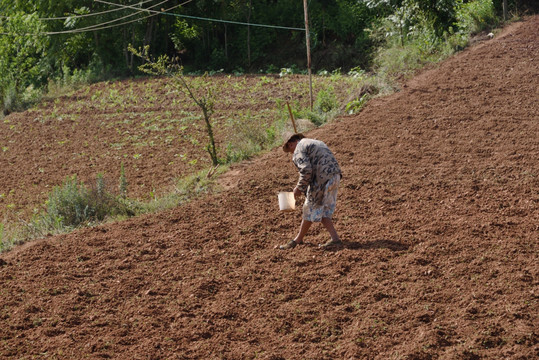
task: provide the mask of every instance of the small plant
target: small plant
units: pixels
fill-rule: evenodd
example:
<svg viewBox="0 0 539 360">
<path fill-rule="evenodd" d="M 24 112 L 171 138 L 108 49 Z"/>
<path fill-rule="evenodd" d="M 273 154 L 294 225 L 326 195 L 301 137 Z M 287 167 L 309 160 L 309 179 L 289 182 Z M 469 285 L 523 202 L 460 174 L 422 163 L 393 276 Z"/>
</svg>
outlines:
<svg viewBox="0 0 539 360">
<path fill-rule="evenodd" d="M 268 67 L 266 71 L 267 74 L 274 74 L 279 72 L 279 68 L 276 66 L 272 64 L 268 65 Z"/>
<path fill-rule="evenodd" d="M 281 68 L 279 75 L 281 77 L 282 77 L 293 74 L 292 69 L 290 68 Z"/>
<path fill-rule="evenodd" d="M 325 89 L 321 90 L 317 95 L 316 100 L 313 106 L 313 110 L 305 110 L 298 115 L 301 117 L 306 118 L 310 120 L 315 126 L 320 126 L 329 121 L 336 116 L 339 112 L 339 104 L 333 87 L 330 86 Z"/>
<path fill-rule="evenodd" d="M 93 217 L 93 210 L 89 205 L 89 193 L 82 183 L 79 183 L 76 177 L 66 179 L 62 186 L 56 186 L 49 195 L 49 199 L 46 203 L 47 207 L 47 214 L 52 223 L 60 223 L 66 226 L 77 226 L 83 222 L 88 220 Z"/>
<path fill-rule="evenodd" d="M 359 79 L 363 79 L 366 75 L 365 71 L 358 66 L 353 68 L 348 72 L 348 75 L 353 78 Z"/>
<path fill-rule="evenodd" d="M 335 92 L 333 87 L 329 87 L 325 90 L 321 90 L 318 94 L 313 108 L 323 113 L 327 113 L 338 107 L 338 103 L 336 97 Z"/>
<path fill-rule="evenodd" d="M 21 108 L 20 99 L 20 95 L 17 91 L 15 82 L 11 82 L 6 85 L 4 89 L 0 89 L 0 94 L 4 97 L 1 99 L 3 111 L 4 116 L 10 113 L 18 110 Z"/>
<path fill-rule="evenodd" d="M 295 64 L 288 68 L 281 68 L 279 75 L 280 77 L 284 77 L 289 75 L 298 74 L 300 73 L 300 71 L 297 65 L 296 66 Z"/>
<path fill-rule="evenodd" d="M 368 100 L 369 98 L 369 94 L 362 94 L 361 98 L 350 101 L 346 106 L 345 111 L 349 114 L 353 114 L 357 113 L 361 110 Z"/>
</svg>

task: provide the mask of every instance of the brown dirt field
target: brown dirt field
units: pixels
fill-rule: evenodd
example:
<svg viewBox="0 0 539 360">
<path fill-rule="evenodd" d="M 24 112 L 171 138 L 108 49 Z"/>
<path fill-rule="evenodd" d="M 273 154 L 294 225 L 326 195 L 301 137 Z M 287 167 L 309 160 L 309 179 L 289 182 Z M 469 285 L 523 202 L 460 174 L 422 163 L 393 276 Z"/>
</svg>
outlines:
<svg viewBox="0 0 539 360">
<path fill-rule="evenodd" d="M 148 200 L 157 195 L 170 192 L 176 179 L 210 166 L 211 162 L 205 148 L 207 137 L 200 112 L 187 97 L 176 89 L 171 80 L 152 78 L 98 83 L 67 95 L 45 102 L 37 108 L 11 115 L 0 121 L 0 166 L 4 171 L 0 172 L 0 221 L 7 223 L 27 219 L 34 213 L 40 211 L 53 187 L 61 184 L 69 176 L 75 175 L 90 186 L 94 184 L 97 173 L 103 173 L 111 189 L 116 191 L 122 162 L 129 182 L 129 197 Z M 293 96 L 292 106 L 296 109 L 308 107 L 308 83 L 304 77 L 294 75 L 281 79 L 277 76 L 245 76 L 241 77 L 215 76 L 208 79 L 216 88 L 216 111 L 213 117 L 215 138 L 221 150 L 218 156 L 225 157 L 223 149 L 229 141 L 235 142 L 238 130 L 229 119 L 244 118 L 251 114 L 251 126 L 262 129 L 275 120 L 277 104 Z M 343 99 L 355 87 L 344 82 L 335 84 L 335 93 Z M 332 80 L 316 76 L 315 81 L 324 84 Z"/>
<path fill-rule="evenodd" d="M 273 249 L 296 234 L 301 212 L 278 213 L 276 192 L 292 188 L 298 176 L 288 156 L 278 149 L 235 167 L 224 180 L 229 189 L 165 212 L 35 241 L 0 255 L 0 357 L 8 359 L 100 359 L 538 359 L 539 142 L 539 16 L 509 26 L 495 39 L 479 44 L 408 81 L 399 93 L 373 100 L 359 115 L 344 117 L 308 134 L 324 141 L 333 149 L 344 171 L 335 223 L 346 245 L 335 251 L 321 251 L 315 245 L 328 239 L 321 226 L 314 226 L 308 236 L 308 244 L 286 252 Z"/>
</svg>

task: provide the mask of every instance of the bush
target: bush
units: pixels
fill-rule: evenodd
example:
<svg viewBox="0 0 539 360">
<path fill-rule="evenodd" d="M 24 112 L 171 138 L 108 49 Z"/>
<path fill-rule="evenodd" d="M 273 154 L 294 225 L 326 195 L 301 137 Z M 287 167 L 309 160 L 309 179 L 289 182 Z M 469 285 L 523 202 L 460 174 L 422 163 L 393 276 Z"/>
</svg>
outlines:
<svg viewBox="0 0 539 360">
<path fill-rule="evenodd" d="M 47 97 L 57 97 L 98 81 L 104 78 L 107 71 L 100 60 L 96 58 L 93 58 L 86 69 L 75 69 L 71 70 L 67 65 L 62 66 L 61 70 L 61 74 L 49 80 L 46 86 Z"/>
<path fill-rule="evenodd" d="M 4 33 L 0 38 L 0 107 L 4 114 L 21 109 L 24 104 L 24 94 L 31 85 L 39 86 L 44 71 L 42 57 L 46 51 L 48 40 L 43 34 L 44 26 L 36 13 L 29 14 L 15 11 L 0 21 L 0 33 Z"/>
<path fill-rule="evenodd" d="M 435 63 L 442 60 L 456 51 L 460 50 L 466 46 L 471 35 L 496 25 L 497 21 L 492 0 L 479 0 L 467 2 L 460 0 L 454 2 L 454 11 L 456 22 L 442 34 L 437 30 L 441 27 L 430 18 L 420 11 L 403 12 L 401 17 L 397 17 L 409 25 L 398 27 L 402 22 L 395 21 L 395 14 L 376 23 L 371 32 L 371 38 L 381 46 L 376 55 L 374 62 L 380 73 L 387 74 L 391 76 L 398 76 L 412 72 L 428 63 Z"/>
<path fill-rule="evenodd" d="M 95 188 L 89 190 L 83 183 L 78 181 L 76 177 L 67 178 L 63 185 L 55 187 L 49 195 L 46 205 L 47 211 L 43 218 L 44 222 L 51 225 L 53 228 L 66 227 L 75 227 L 84 223 L 102 221 L 108 216 L 121 215 L 130 215 L 132 212 L 125 203 L 115 196 L 108 192 L 105 180 L 102 175 L 98 175 L 97 178 Z"/>
<path fill-rule="evenodd" d="M 329 87 L 326 89 L 320 90 L 317 95 L 315 101 L 313 105 L 313 110 L 306 110 L 301 116 L 310 120 L 315 126 L 320 126 L 329 121 L 338 114 L 339 110 L 339 104 L 336 97 L 335 92 L 333 87 Z"/>
<path fill-rule="evenodd" d="M 457 8 L 456 14 L 457 22 L 456 24 L 459 29 L 459 31 L 468 34 L 475 34 L 491 27 L 497 25 L 498 21 L 496 17 L 494 6 L 492 0 L 478 0 L 461 4 Z"/>
<path fill-rule="evenodd" d="M 90 219 L 93 215 L 89 205 L 89 193 L 82 183 L 80 185 L 75 177 L 66 180 L 62 186 L 56 186 L 49 195 L 47 203 L 47 214 L 52 223 L 61 224 L 68 226 L 76 226 Z"/>
<path fill-rule="evenodd" d="M 334 89 L 333 87 L 329 87 L 325 90 L 321 90 L 317 95 L 316 100 L 314 104 L 314 109 L 320 112 L 327 113 L 338 107 L 338 104 Z"/>
<path fill-rule="evenodd" d="M 351 101 L 346 105 L 345 110 L 348 114 L 354 114 L 360 112 L 365 105 L 369 99 L 370 95 L 368 93 L 364 93 L 360 98 L 357 98 Z"/>
</svg>

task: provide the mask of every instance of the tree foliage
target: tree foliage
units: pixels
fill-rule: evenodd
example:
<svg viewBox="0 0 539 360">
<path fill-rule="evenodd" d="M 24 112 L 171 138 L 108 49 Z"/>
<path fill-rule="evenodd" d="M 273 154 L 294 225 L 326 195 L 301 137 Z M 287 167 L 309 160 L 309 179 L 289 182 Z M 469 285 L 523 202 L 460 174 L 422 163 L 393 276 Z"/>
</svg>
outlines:
<svg viewBox="0 0 539 360">
<path fill-rule="evenodd" d="M 11 111 L 16 110 L 21 106 L 24 101 L 23 95 L 28 92 L 25 90 L 39 85 L 41 62 L 43 57 L 46 53 L 47 45 L 47 39 L 39 34 L 44 28 L 35 13 L 29 14 L 25 14 L 21 12 L 17 12 L 7 19 L 3 19 L 0 23 L 0 33 L 6 34 L 0 37 L 0 103 L 5 114 Z"/>
<path fill-rule="evenodd" d="M 130 43 L 136 48 L 149 46 L 150 53 L 157 55 L 179 56 L 186 71 L 224 70 L 230 72 L 250 72 L 296 66 L 304 69 L 306 64 L 303 2 L 296 0 L 195 0 L 188 2 L 180 0 L 107 0 L 54 0 L 26 1 L 0 0 L 0 73 L 3 98 L 10 88 L 17 93 L 29 85 L 41 86 L 51 79 L 66 77 L 66 72 L 89 69 L 94 73 L 116 76 L 134 75 L 141 62 L 127 49 Z M 473 0 L 309 0 L 308 5 L 313 70 L 341 68 L 345 70 L 360 66 L 367 69 L 372 63 L 374 51 L 387 38 L 397 39 L 402 44 L 428 29 L 428 36 L 440 39 L 454 27 L 460 8 Z M 511 10 L 517 10 L 532 2 L 528 0 L 508 0 Z M 493 0 L 494 10 L 501 12 L 501 0 Z M 13 69 L 24 69 L 25 75 L 14 76 Z M 384 36 L 372 36 L 373 32 Z"/>
</svg>

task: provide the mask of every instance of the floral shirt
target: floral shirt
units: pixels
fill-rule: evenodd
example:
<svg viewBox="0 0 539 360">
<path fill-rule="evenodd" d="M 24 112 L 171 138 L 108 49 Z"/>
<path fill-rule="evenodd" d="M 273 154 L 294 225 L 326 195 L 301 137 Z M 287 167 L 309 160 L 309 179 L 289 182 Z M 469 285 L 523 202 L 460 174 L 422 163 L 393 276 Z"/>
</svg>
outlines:
<svg viewBox="0 0 539 360">
<path fill-rule="evenodd" d="M 299 172 L 299 179 L 297 184 L 297 188 L 304 193 L 309 201 L 319 204 L 323 202 L 325 186 L 329 180 L 337 174 L 342 175 L 341 170 L 335 157 L 326 144 L 321 141 L 312 139 L 304 138 L 299 141 L 293 154 L 292 160 Z"/>
</svg>

